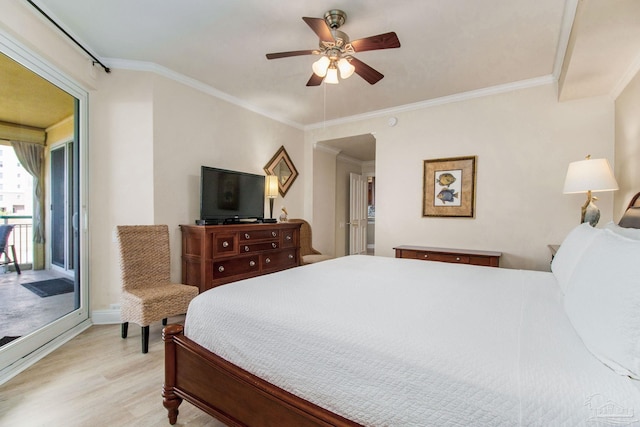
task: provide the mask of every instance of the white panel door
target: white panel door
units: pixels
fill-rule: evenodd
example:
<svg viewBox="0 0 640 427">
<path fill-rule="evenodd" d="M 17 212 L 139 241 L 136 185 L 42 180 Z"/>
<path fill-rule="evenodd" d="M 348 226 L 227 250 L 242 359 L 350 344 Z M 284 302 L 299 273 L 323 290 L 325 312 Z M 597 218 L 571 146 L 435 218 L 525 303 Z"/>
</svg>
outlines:
<svg viewBox="0 0 640 427">
<path fill-rule="evenodd" d="M 367 217 L 367 180 L 361 175 L 350 173 L 350 197 L 349 240 L 350 254 L 366 254 L 366 237 L 368 220 Z"/>
</svg>

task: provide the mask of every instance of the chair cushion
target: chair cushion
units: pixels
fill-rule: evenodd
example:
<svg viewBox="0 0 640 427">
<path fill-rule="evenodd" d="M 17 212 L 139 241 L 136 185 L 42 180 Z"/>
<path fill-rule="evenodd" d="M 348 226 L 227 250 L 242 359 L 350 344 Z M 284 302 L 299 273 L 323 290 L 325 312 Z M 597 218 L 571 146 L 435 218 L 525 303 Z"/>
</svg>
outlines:
<svg viewBox="0 0 640 427">
<path fill-rule="evenodd" d="M 334 258 L 328 255 L 316 254 L 312 254 L 310 255 L 306 255 L 302 256 L 302 264 L 310 264 L 314 263 L 328 260 Z"/>
<path fill-rule="evenodd" d="M 141 326 L 146 326 L 152 323 L 168 317 L 186 313 L 189 303 L 199 292 L 197 287 L 193 286 L 178 284 L 163 284 L 142 288 L 134 289 L 122 292 L 121 301 L 121 317 L 123 322 L 130 322 L 135 323 Z"/>
</svg>

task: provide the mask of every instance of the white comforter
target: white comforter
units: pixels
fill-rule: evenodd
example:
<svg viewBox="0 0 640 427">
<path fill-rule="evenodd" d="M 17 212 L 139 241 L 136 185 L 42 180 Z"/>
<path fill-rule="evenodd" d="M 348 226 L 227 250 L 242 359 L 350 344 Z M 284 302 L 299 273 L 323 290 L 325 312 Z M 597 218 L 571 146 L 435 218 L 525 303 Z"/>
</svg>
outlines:
<svg viewBox="0 0 640 427">
<path fill-rule="evenodd" d="M 637 423 L 640 416 L 640 392 L 631 379 L 615 374 L 588 352 L 563 312 L 561 293 L 551 273 L 469 266 L 380 257 L 350 256 L 213 288 L 192 301 L 186 318 L 185 335 L 220 356 L 282 388 L 359 423 L 374 426 L 426 426 L 604 425 Z"/>
</svg>

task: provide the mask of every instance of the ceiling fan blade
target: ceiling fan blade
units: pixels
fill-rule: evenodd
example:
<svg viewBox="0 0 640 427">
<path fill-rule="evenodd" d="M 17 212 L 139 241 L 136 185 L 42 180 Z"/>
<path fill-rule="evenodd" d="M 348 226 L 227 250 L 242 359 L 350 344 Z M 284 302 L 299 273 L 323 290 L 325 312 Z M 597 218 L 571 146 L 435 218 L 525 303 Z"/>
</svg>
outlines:
<svg viewBox="0 0 640 427">
<path fill-rule="evenodd" d="M 300 50 L 298 51 L 293 51 L 274 53 L 270 53 L 266 54 L 267 59 L 275 59 L 296 56 L 309 55 L 318 53 L 318 50 Z"/>
<path fill-rule="evenodd" d="M 322 82 L 324 79 L 324 77 L 321 77 L 313 73 L 306 85 L 307 86 L 319 86 Z"/>
<path fill-rule="evenodd" d="M 390 32 L 388 33 L 381 34 L 352 41 L 351 44 L 355 52 L 360 52 L 374 50 L 394 48 L 400 48 L 400 42 L 395 32 Z"/>
<path fill-rule="evenodd" d="M 352 57 L 350 62 L 355 68 L 355 72 L 372 85 L 376 83 L 385 76 L 368 65 L 361 61 L 356 58 Z"/>
<path fill-rule="evenodd" d="M 301 18 L 305 21 L 318 36 L 320 40 L 325 41 L 334 41 L 334 38 L 327 24 L 324 19 L 318 18 L 306 17 Z"/>
</svg>

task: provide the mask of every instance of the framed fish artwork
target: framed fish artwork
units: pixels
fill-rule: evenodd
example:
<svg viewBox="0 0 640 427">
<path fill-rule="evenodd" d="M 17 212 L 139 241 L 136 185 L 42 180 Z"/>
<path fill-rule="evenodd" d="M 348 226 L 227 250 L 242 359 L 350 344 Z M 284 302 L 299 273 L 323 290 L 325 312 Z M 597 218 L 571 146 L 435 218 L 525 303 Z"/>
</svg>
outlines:
<svg viewBox="0 0 640 427">
<path fill-rule="evenodd" d="M 423 213 L 422 217 L 460 217 L 475 218 L 475 212 L 476 156 L 424 160 Z"/>
</svg>

